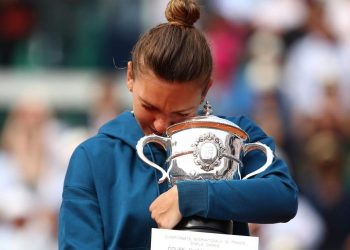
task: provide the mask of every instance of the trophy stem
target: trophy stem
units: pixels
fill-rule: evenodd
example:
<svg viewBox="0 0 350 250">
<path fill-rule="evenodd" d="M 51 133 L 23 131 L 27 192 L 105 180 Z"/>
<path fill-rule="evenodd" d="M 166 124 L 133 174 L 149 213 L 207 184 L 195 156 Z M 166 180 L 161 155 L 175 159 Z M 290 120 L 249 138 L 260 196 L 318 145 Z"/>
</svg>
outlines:
<svg viewBox="0 0 350 250">
<path fill-rule="evenodd" d="M 223 234 L 233 234 L 233 221 L 227 221 L 211 219 L 193 216 L 194 217 L 191 217 L 183 218 L 179 223 L 174 229 L 179 230 L 184 230 L 202 232 L 214 233 Z"/>
</svg>

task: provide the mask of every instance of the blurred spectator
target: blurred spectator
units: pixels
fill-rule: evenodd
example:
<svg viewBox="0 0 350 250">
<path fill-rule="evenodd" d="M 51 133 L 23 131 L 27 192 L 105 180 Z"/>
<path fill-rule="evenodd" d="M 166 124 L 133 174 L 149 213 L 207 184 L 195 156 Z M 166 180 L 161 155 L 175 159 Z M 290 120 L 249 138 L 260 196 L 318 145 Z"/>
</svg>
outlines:
<svg viewBox="0 0 350 250">
<path fill-rule="evenodd" d="M 166 22 L 166 20 L 163 12 L 167 5 L 169 1 L 167 0 L 150 0 L 144 1 L 145 0 L 141 1 L 141 20 L 142 30 L 148 30 L 148 29 L 157 25 L 160 23 L 162 23 Z"/>
<path fill-rule="evenodd" d="M 349 46 L 350 40 L 350 17 L 349 13 L 350 9 L 350 2 L 348 1 L 338 0 L 335 0 L 331 1 L 323 1 L 326 6 L 327 13 L 326 14 L 326 20 L 337 39 L 342 44 L 347 44 L 347 46 Z"/>
<path fill-rule="evenodd" d="M 322 241 L 320 249 L 345 249 L 346 240 L 350 235 L 350 224 L 345 222 L 350 221 L 350 192 L 346 189 L 345 178 L 345 158 L 348 154 L 347 150 L 344 146 L 343 140 L 333 131 L 326 131 L 316 133 L 305 142 L 304 173 L 305 177 L 304 181 L 300 186 L 304 193 L 310 200 L 321 216 L 324 221 L 326 233 Z"/>
<path fill-rule="evenodd" d="M 338 136 L 343 137 L 345 144 L 349 144 L 350 134 L 349 117 L 350 103 L 347 96 L 350 90 L 350 72 L 348 68 L 350 64 L 350 54 L 344 53 L 344 44 L 339 42 L 339 38 L 330 27 L 329 11 L 327 4 L 322 4 L 322 1 L 308 1 L 308 16 L 305 35 L 294 43 L 288 52 L 284 69 L 282 90 L 291 105 L 292 113 L 292 118 L 290 127 L 293 140 L 294 149 L 290 154 L 290 158 L 293 159 L 293 164 L 297 174 L 297 181 L 301 184 L 306 183 L 304 171 L 305 156 L 303 156 L 303 150 L 305 142 L 320 132 L 325 131 L 330 131 Z"/>
<path fill-rule="evenodd" d="M 213 55 L 214 65 L 214 69 L 213 76 L 219 88 L 224 89 L 228 87 L 227 85 L 231 83 L 233 76 L 236 72 L 239 65 L 240 60 L 243 54 L 244 43 L 248 34 L 246 27 L 230 22 L 221 17 L 217 15 L 213 14 L 208 22 L 205 27 L 205 32 L 210 43 Z"/>
<path fill-rule="evenodd" d="M 285 74 L 284 78 L 286 83 L 283 87 L 284 91 L 292 103 L 297 124 L 307 125 L 307 121 L 319 115 L 323 110 L 322 102 L 329 82 L 335 82 L 337 90 L 335 94 L 337 95 L 340 112 L 348 112 L 350 107 L 349 103 L 349 99 L 345 93 L 349 93 L 350 89 L 350 71 L 346 65 L 350 65 L 350 59 L 349 54 L 344 58 L 343 48 L 338 42 L 325 17 L 325 7 L 316 1 L 310 1 L 309 8 L 309 16 L 307 24 L 308 32 L 302 39 L 296 42 L 289 52 L 285 70 Z"/>
<path fill-rule="evenodd" d="M 252 22 L 254 26 L 260 29 L 267 29 L 275 32 L 280 34 L 288 31 L 293 30 L 303 25 L 304 22 L 307 15 L 304 1 L 286 0 L 264 0 L 260 1 L 256 1 L 253 11 Z"/>
<path fill-rule="evenodd" d="M 292 220 L 284 224 L 260 224 L 262 225 L 252 224 L 249 225 L 252 235 L 259 237 L 259 250 L 314 250 L 319 249 L 320 244 L 325 234 L 325 227 L 322 218 L 305 197 L 301 196 L 299 198 L 298 213 Z"/>
<path fill-rule="evenodd" d="M 255 94 L 255 98 L 251 114 L 257 123 L 261 125 L 265 132 L 275 138 L 278 155 L 289 163 L 288 155 L 284 151 L 289 149 L 290 145 L 289 136 L 289 127 L 290 115 L 289 106 L 280 90 L 281 78 L 281 64 L 283 61 L 283 55 L 284 49 L 282 39 L 278 34 L 268 30 L 257 30 L 250 38 L 248 43 L 249 53 L 249 59 L 247 63 L 245 73 L 246 79 L 246 83 Z"/>
<path fill-rule="evenodd" d="M 279 90 L 279 86 L 281 82 L 281 62 L 283 62 L 283 56 L 284 48 L 282 38 L 276 33 L 267 29 L 257 29 L 250 38 L 248 42 L 248 46 L 249 59 L 246 66 L 246 73 L 247 83 L 254 91 L 258 93 L 273 92 Z"/>
<path fill-rule="evenodd" d="M 284 31 L 292 29 L 303 24 L 306 13 L 304 3 L 303 1 L 285 0 L 278 0 L 280 1 L 270 0 L 218 0 L 214 1 L 209 1 L 210 6 L 223 17 L 228 20 L 235 23 L 249 23 L 253 26 L 257 26 L 266 29 L 270 29 L 276 31 Z"/>
<path fill-rule="evenodd" d="M 213 12 L 204 23 L 204 29 L 212 50 L 213 58 L 213 75 L 214 83 L 211 90 L 208 94 L 208 98 L 212 104 L 216 113 L 224 115 L 233 115 L 238 110 L 244 111 L 249 110 L 250 104 L 250 97 L 248 93 L 249 90 L 239 83 L 237 79 L 240 73 L 240 65 L 245 53 L 245 45 L 250 31 L 249 27 L 243 24 L 230 22 L 230 21 Z"/>
<path fill-rule="evenodd" d="M 208 4 L 210 4 L 212 9 L 216 12 L 220 14 L 222 17 L 235 23 L 247 23 L 251 21 L 256 7 L 257 1 L 255 0 L 238 0 L 234 1 L 230 0 L 216 0 L 214 1 L 208 1 Z"/>
<path fill-rule="evenodd" d="M 268 92 L 260 93 L 256 101 L 256 105 L 252 114 L 254 121 L 261 125 L 261 127 L 267 134 L 275 139 L 276 147 L 276 155 L 284 159 L 284 161 L 288 163 L 290 171 L 294 174 L 293 164 L 292 166 L 290 163 L 294 162 L 289 159 L 288 151 L 292 148 L 290 136 L 288 126 L 288 122 L 290 119 L 288 116 L 288 109 L 283 102 L 283 98 L 277 90 L 273 92 Z"/>
<path fill-rule="evenodd" d="M 61 128 L 46 105 L 38 99 L 26 98 L 19 101 L 6 120 L 1 140 L 3 149 L 0 153 L 0 236 L 1 248 L 6 250 L 19 249 L 47 250 L 55 249 L 56 237 L 56 220 L 60 202 L 63 179 L 67 162 L 62 159 L 66 159 L 59 148 L 60 144 Z"/>
<path fill-rule="evenodd" d="M 100 79 L 102 80 L 98 83 L 97 90 L 94 94 L 95 94 L 94 99 L 89 110 L 90 114 L 89 126 L 90 126 L 93 134 L 97 133 L 97 129 L 101 127 L 105 123 L 110 120 L 116 117 L 121 111 L 121 102 L 119 99 L 119 94 L 116 88 L 117 86 L 115 82 L 116 80 L 113 74 L 106 74 Z"/>
</svg>

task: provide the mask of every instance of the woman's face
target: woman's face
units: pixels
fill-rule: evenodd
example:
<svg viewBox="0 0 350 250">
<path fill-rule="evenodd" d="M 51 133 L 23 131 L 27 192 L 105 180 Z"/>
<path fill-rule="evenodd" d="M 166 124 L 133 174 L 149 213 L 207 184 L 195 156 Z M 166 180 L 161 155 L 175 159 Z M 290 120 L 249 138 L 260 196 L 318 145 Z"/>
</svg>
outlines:
<svg viewBox="0 0 350 250">
<path fill-rule="evenodd" d="M 133 108 L 134 114 L 140 125 L 143 131 L 146 135 L 154 133 L 160 135 L 164 134 L 168 126 L 185 120 L 191 117 L 196 116 L 198 107 L 204 99 L 211 82 L 205 90 L 198 82 L 194 81 L 183 83 L 169 82 L 158 77 L 150 70 L 147 72 L 137 74 L 137 77 L 133 78 L 132 73 L 131 62 L 129 62 L 128 67 L 127 84 L 129 89 L 132 93 L 133 99 Z"/>
</svg>

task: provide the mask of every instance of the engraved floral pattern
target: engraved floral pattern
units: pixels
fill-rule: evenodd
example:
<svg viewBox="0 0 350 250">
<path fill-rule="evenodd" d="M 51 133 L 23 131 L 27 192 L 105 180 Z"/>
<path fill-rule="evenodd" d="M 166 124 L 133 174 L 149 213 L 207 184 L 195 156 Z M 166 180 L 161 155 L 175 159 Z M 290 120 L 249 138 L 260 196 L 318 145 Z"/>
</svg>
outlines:
<svg viewBox="0 0 350 250">
<path fill-rule="evenodd" d="M 209 132 L 200 136 L 194 144 L 191 145 L 194 147 L 193 153 L 194 159 L 195 164 L 199 166 L 203 170 L 208 172 L 213 170 L 220 165 L 225 149 L 221 140 L 212 133 Z"/>
</svg>

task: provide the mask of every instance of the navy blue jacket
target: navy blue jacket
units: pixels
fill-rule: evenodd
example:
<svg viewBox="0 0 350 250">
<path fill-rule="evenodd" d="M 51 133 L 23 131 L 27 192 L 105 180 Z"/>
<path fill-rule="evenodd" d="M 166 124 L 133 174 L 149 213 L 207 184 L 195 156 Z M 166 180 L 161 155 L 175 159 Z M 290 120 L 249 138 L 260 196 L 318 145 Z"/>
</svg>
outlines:
<svg viewBox="0 0 350 250">
<path fill-rule="evenodd" d="M 158 225 L 152 220 L 149 210 L 149 206 L 162 192 L 166 191 L 168 187 L 167 183 L 158 184 L 161 173 L 142 162 L 137 155 L 136 148 L 137 141 L 144 135 L 136 120 L 131 112 L 125 112 L 102 127 L 97 135 L 87 140 L 77 147 L 71 158 L 64 183 L 63 198 L 59 218 L 59 249 L 77 249 L 81 250 L 98 249 L 131 249 L 136 250 L 149 249 L 150 244 L 151 228 Z M 186 181 L 178 183 L 179 201 L 179 208 L 184 217 L 195 215 L 210 218 L 229 220 L 234 220 L 234 234 L 249 235 L 247 223 L 269 223 L 286 222 L 295 216 L 297 209 L 297 188 L 290 176 L 286 164 L 275 156 L 273 163 L 268 169 L 252 178 L 244 180 L 216 181 Z M 235 123 L 248 133 L 251 142 L 259 141 L 269 146 L 274 151 L 275 146 L 273 140 L 251 121 L 244 117 L 226 118 Z M 262 166 L 265 161 L 265 156 L 258 152 L 250 152 L 243 160 L 242 177 Z M 145 156 L 158 164 L 164 165 L 165 157 L 164 152 L 156 147 L 145 147 Z"/>
</svg>

